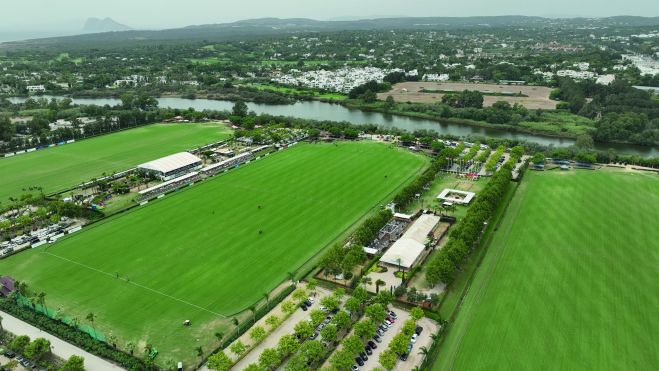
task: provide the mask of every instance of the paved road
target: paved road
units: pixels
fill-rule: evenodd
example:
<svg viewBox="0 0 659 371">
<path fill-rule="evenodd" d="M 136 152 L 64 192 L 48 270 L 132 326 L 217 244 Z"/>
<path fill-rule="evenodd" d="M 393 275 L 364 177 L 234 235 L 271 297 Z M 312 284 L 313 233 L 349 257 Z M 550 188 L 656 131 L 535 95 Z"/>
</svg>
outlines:
<svg viewBox="0 0 659 371">
<path fill-rule="evenodd" d="M 7 313 L 0 311 L 0 315 L 3 318 L 2 325 L 4 329 L 18 335 L 26 335 L 33 339 L 41 337 L 50 341 L 53 353 L 59 357 L 67 360 L 71 355 L 76 355 L 84 357 L 84 365 L 86 370 L 95 371 L 116 370 L 123 370 L 122 368 L 99 357 L 91 354 L 54 336 L 35 327 Z"/>
<path fill-rule="evenodd" d="M 320 300 L 326 296 L 331 295 L 332 292 L 321 287 L 317 287 L 316 290 L 317 293 L 313 304 L 309 311 L 304 311 L 299 308 L 296 309 L 291 316 L 276 329 L 261 343 L 252 349 L 250 351 L 245 357 L 232 367 L 232 370 L 241 370 L 252 363 L 258 363 L 259 355 L 267 348 L 276 348 L 279 340 L 284 335 L 294 333 L 294 328 L 297 323 L 305 320 L 309 320 L 311 311 L 320 307 Z M 263 317 L 267 319 L 267 315 Z"/>
</svg>

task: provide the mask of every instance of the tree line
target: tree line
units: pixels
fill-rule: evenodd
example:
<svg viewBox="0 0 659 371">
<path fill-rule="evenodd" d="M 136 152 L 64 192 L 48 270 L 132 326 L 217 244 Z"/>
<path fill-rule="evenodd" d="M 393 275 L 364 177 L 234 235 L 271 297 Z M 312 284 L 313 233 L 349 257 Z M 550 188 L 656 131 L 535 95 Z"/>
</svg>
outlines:
<svg viewBox="0 0 659 371">
<path fill-rule="evenodd" d="M 466 215 L 462 220 L 452 227 L 447 244 L 427 263 L 426 280 L 433 286 L 440 282 L 450 285 L 453 281 L 457 272 L 462 266 L 479 241 L 486 222 L 493 216 L 497 208 L 503 199 L 511 178 L 513 167 L 519 157 L 513 157 L 493 175 L 468 210 Z"/>
</svg>

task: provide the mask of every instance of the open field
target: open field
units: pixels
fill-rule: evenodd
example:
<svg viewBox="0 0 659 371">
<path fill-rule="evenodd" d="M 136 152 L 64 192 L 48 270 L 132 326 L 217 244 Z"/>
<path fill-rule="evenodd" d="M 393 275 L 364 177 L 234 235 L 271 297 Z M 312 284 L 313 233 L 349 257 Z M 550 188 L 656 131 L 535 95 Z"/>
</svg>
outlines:
<svg viewBox="0 0 659 371">
<path fill-rule="evenodd" d="M 226 126 L 217 124 L 154 124 L 88 139 L 73 143 L 6 158 L 0 158 L 0 172 L 2 179 L 0 186 L 0 201 L 4 201 L 11 196 L 19 196 L 24 188 L 38 186 L 43 187 L 45 193 L 58 191 L 102 175 L 124 170 L 150 160 L 217 141 L 228 137 L 230 132 Z"/>
<path fill-rule="evenodd" d="M 127 213 L 98 223 L 45 249 L 41 247 L 0 261 L 0 272 L 29 283 L 32 288 L 47 293 L 46 304 L 51 308 L 61 307 L 66 315 L 84 318 L 89 311 L 97 314 L 96 326 L 106 334 L 112 332 L 124 343 L 128 341 L 143 345 L 148 341 L 160 350 L 163 358 L 183 359 L 189 364 L 195 357 L 194 347 L 199 345 L 208 352 L 216 331 L 228 332 L 232 324 L 226 317 L 242 311 L 262 298 L 310 258 L 341 235 L 366 213 L 393 197 L 394 192 L 412 180 L 429 163 L 425 157 L 377 143 L 342 143 L 334 144 L 301 144 Z M 193 325 L 185 329 L 181 322 L 190 319 Z"/>
<path fill-rule="evenodd" d="M 614 170 L 529 173 L 522 182 L 495 236 L 444 342 L 439 346 L 439 358 L 433 370 L 464 370 L 487 369 L 524 370 L 550 369 L 573 370 L 651 370 L 659 363 L 659 325 L 654 319 L 659 308 L 657 269 L 659 252 L 659 222 L 656 215 L 659 202 L 659 180 L 656 175 Z"/>
<path fill-rule="evenodd" d="M 455 83 L 449 82 L 444 83 L 432 82 L 405 82 L 393 85 L 392 91 L 378 94 L 378 98 L 382 100 L 391 95 L 397 102 L 430 103 L 440 102 L 443 95 L 442 93 L 433 93 L 421 92 L 425 89 L 428 90 L 451 91 L 459 92 L 465 90 L 472 90 L 484 92 L 499 93 L 507 92 L 516 94 L 520 92 L 527 97 L 503 96 L 484 96 L 484 106 L 490 106 L 498 101 L 506 101 L 511 104 L 518 103 L 529 109 L 555 109 L 557 102 L 550 100 L 549 97 L 551 90 L 550 88 L 541 86 L 519 86 L 488 84 Z M 406 93 L 402 89 L 407 89 Z"/>
<path fill-rule="evenodd" d="M 296 88 L 277 86 L 273 85 L 255 84 L 246 85 L 260 90 L 265 90 L 278 92 L 288 94 L 304 94 L 316 97 L 322 99 L 344 100 L 347 99 L 347 96 L 343 94 L 330 92 L 322 93 L 313 90 L 307 89 Z"/>
</svg>

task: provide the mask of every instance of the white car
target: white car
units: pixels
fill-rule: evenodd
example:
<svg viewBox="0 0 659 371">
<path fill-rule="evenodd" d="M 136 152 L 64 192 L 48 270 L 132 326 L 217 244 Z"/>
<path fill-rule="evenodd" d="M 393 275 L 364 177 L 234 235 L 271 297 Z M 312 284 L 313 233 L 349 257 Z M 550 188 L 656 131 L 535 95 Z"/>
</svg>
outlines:
<svg viewBox="0 0 659 371">
<path fill-rule="evenodd" d="M 418 337 L 417 334 L 413 334 L 413 336 L 411 338 L 411 342 L 414 343 L 416 342 Z"/>
<path fill-rule="evenodd" d="M 311 301 L 312 305 L 314 302 L 314 298 L 313 297 L 309 297 L 308 299 L 310 303 Z"/>
</svg>

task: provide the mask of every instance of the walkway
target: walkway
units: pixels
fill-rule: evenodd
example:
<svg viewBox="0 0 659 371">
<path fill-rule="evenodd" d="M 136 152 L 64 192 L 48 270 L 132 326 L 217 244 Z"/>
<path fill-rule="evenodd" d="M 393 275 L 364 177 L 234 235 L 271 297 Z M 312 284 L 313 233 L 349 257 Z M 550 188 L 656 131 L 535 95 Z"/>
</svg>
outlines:
<svg viewBox="0 0 659 371">
<path fill-rule="evenodd" d="M 0 315 L 3 318 L 2 325 L 5 330 L 18 335 L 28 335 L 32 340 L 39 337 L 44 338 L 50 341 L 53 353 L 59 357 L 67 360 L 71 355 L 76 355 L 84 357 L 84 365 L 85 369 L 90 371 L 123 370 L 122 368 L 99 357 L 91 354 L 54 336 L 35 327 L 7 313 L 0 311 Z"/>
</svg>

